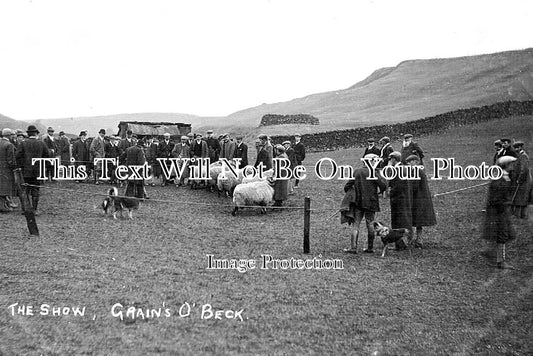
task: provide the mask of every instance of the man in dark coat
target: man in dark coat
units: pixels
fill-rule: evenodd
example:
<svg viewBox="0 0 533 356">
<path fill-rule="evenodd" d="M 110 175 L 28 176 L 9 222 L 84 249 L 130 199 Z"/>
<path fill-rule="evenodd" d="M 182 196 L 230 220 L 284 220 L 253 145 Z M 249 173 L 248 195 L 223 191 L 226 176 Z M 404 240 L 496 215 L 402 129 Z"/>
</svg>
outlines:
<svg viewBox="0 0 533 356">
<path fill-rule="evenodd" d="M 88 176 L 90 173 L 89 169 L 90 165 L 90 157 L 89 148 L 86 140 L 87 138 L 87 133 L 83 130 L 79 135 L 79 140 L 75 141 L 72 147 L 72 155 L 75 160 L 75 166 L 77 167 L 81 166 L 85 166 Z"/>
<path fill-rule="evenodd" d="M 33 158 L 50 158 L 49 150 L 45 143 L 37 138 L 39 132 L 34 125 L 30 125 L 27 130 L 28 138 L 19 145 L 16 152 L 16 156 L 17 166 L 21 168 L 22 170 L 24 182 L 30 186 L 26 186 L 26 192 L 31 198 L 31 202 L 34 210 L 37 213 L 39 198 L 39 186 L 41 185 L 41 181 L 37 179 L 39 176 L 39 165 L 31 163 Z"/>
<path fill-rule="evenodd" d="M 243 168 L 248 165 L 248 147 L 243 141 L 243 136 L 237 136 L 236 139 L 237 140 L 235 148 L 234 158 L 241 158 L 240 164 L 240 168 Z"/>
<path fill-rule="evenodd" d="M 509 176 L 516 158 L 512 156 L 504 156 L 498 159 L 497 164 L 505 171 L 500 179 L 491 181 L 489 185 L 486 211 L 483 234 L 483 238 L 491 242 L 496 242 L 497 246 L 496 250 L 497 268 L 503 269 L 505 268 L 512 269 L 514 268 L 505 262 L 505 244 L 515 239 L 516 237 L 511 220 L 511 206 L 513 191 L 513 186 Z"/>
<path fill-rule="evenodd" d="M 516 141 L 513 146 L 514 149 L 517 154 L 517 160 L 514 164 L 513 173 L 511 176 L 511 180 L 513 184 L 512 213 L 515 217 L 522 219 L 527 219 L 528 216 L 527 211 L 528 202 L 532 183 L 532 178 L 529 163 L 529 157 L 524 150 L 524 143 L 520 141 Z"/>
<path fill-rule="evenodd" d="M 373 253 L 373 245 L 375 234 L 373 224 L 375 213 L 380 211 L 378 194 L 386 189 L 387 186 L 384 178 L 378 175 L 378 179 L 374 180 L 367 179 L 369 175 L 369 171 L 367 167 L 362 167 L 354 170 L 354 178 L 344 185 L 345 196 L 341 204 L 341 223 L 347 223 L 353 226 L 351 234 L 351 244 L 349 249 L 343 249 L 347 253 L 357 253 L 357 245 L 360 223 L 364 217 L 368 235 L 367 240 L 367 248 L 362 251 L 366 253 Z M 368 154 L 365 158 L 379 158 L 376 154 Z"/>
<path fill-rule="evenodd" d="M 410 156 L 411 155 L 416 155 L 418 156 L 420 160 L 420 164 L 423 165 L 423 161 L 424 155 L 422 150 L 416 142 L 412 141 L 413 135 L 411 134 L 407 134 L 405 135 L 404 136 L 404 140 L 402 145 L 401 154 L 401 160 L 402 164 L 406 164 L 406 158 Z"/>
<path fill-rule="evenodd" d="M 432 201 L 431 194 L 429 189 L 427 177 L 423 169 L 419 170 L 420 179 L 414 179 L 410 180 L 412 191 L 412 199 L 413 199 L 411 208 L 412 218 L 412 226 L 416 227 L 416 234 L 413 241 L 413 246 L 416 247 L 422 248 L 422 244 L 421 239 L 423 231 L 423 226 L 432 226 L 436 225 L 436 218 Z M 413 166 L 420 165 L 419 157 L 415 155 L 410 155 L 406 160 L 407 164 Z M 411 230 L 411 235 L 412 233 L 412 227 Z"/>
<path fill-rule="evenodd" d="M 47 133 L 42 139 L 46 146 L 48 150 L 49 157 L 52 158 L 60 156 L 58 150 L 57 140 L 53 136 L 55 131 L 52 127 L 48 127 L 47 132 Z M 51 163 L 47 162 L 46 165 L 46 170 L 49 181 L 53 180 L 52 179 L 53 165 L 52 167 Z"/>
<path fill-rule="evenodd" d="M 274 186 L 274 196 L 273 198 L 274 202 L 273 206 L 280 207 L 282 206 L 284 200 L 288 199 L 288 179 L 276 179 Z M 276 158 L 283 158 L 288 159 L 288 158 L 285 152 L 285 148 L 281 145 L 277 145 L 274 149 L 276 150 Z"/>
<path fill-rule="evenodd" d="M 296 165 L 301 165 L 305 158 L 305 147 L 301 141 L 301 136 L 300 134 L 296 134 L 294 135 L 295 139 L 294 149 L 296 161 Z M 297 188 L 299 184 L 299 179 L 295 180 L 294 188 Z"/>
<path fill-rule="evenodd" d="M 57 141 L 57 146 L 58 152 L 57 152 L 61 159 L 61 164 L 65 166 L 70 165 L 70 140 L 65 135 L 64 131 L 60 131 L 58 140 Z"/>
<path fill-rule="evenodd" d="M 221 143 L 221 147 L 220 158 L 225 158 L 231 161 L 234 157 L 235 149 L 235 143 L 230 137 L 228 133 L 224 133 Z"/>
<path fill-rule="evenodd" d="M 120 152 L 120 156 L 124 157 L 123 154 L 126 150 L 128 148 L 134 145 L 133 138 L 133 134 L 132 130 L 127 130 L 126 133 L 126 137 L 121 140 L 118 145 Z M 124 162 L 122 161 L 118 163 L 120 164 L 124 164 Z"/>
<path fill-rule="evenodd" d="M 11 197 L 16 195 L 14 176 L 13 171 L 16 167 L 15 154 L 15 146 L 8 140 L 12 133 L 11 129 L 6 128 L 1 131 L 0 138 L 0 212 L 11 212 L 14 204 L 12 203 Z"/>
<path fill-rule="evenodd" d="M 285 152 L 289 160 L 289 167 L 288 167 L 291 171 L 291 173 L 296 166 L 297 166 L 296 159 L 296 155 L 294 150 L 291 146 L 291 142 L 287 140 L 282 143 L 282 144 L 285 148 Z M 289 194 L 294 194 L 294 183 L 295 179 L 296 178 L 292 177 L 289 180 Z"/>
<path fill-rule="evenodd" d="M 379 142 L 382 146 L 379 153 L 379 157 L 381 158 L 381 161 L 378 167 L 378 168 L 382 168 L 388 165 L 389 156 L 394 150 L 390 142 L 390 138 L 386 136 L 385 136 L 381 138 Z"/>
<path fill-rule="evenodd" d="M 164 137 L 164 139 L 158 144 L 157 158 L 161 158 L 168 159 L 172 157 L 171 153 L 174 148 L 175 144 L 170 139 L 170 134 L 165 132 Z M 162 186 L 165 186 L 170 183 L 170 180 L 163 176 L 162 179 Z M 165 164 L 170 168 L 171 165 L 170 161 L 166 162 L 165 160 Z"/>
<path fill-rule="evenodd" d="M 207 136 L 205 139 L 206 143 L 207 143 L 210 161 L 210 163 L 213 163 L 219 160 L 219 157 L 221 149 L 220 143 L 218 139 L 213 136 L 213 130 L 208 130 L 207 132 Z"/>
<path fill-rule="evenodd" d="M 146 161 L 144 150 L 144 140 L 137 140 L 133 136 L 132 138 L 134 145 L 126 149 L 125 156 L 125 163 L 128 167 L 133 165 L 137 166 L 144 165 Z M 142 199 L 145 197 L 144 180 L 128 179 L 126 189 L 125 196 L 128 196 Z M 137 208 L 140 200 L 136 199 L 136 206 Z M 131 175 L 132 171 L 129 171 L 130 176 Z"/>
<path fill-rule="evenodd" d="M 176 187 L 183 186 L 185 179 L 189 179 L 189 167 L 190 163 L 188 160 L 187 162 L 183 159 L 187 159 L 191 158 L 190 147 L 188 143 L 188 136 L 181 136 L 181 143 L 176 144 L 171 154 L 173 158 L 177 158 L 181 160 L 178 161 L 178 168 L 181 169 L 184 164 L 183 172 L 178 182 L 176 182 Z"/>
<path fill-rule="evenodd" d="M 508 138 L 503 138 L 499 140 L 502 142 L 502 146 L 503 150 L 501 154 L 501 156 L 511 156 L 516 158 L 518 156 L 516 152 L 513 148 L 511 144 L 511 140 Z"/>
<path fill-rule="evenodd" d="M 258 167 L 262 162 L 264 168 L 264 170 L 268 170 L 272 168 L 272 163 L 273 165 L 272 159 L 269 153 L 267 145 L 267 136 L 262 134 L 258 136 L 259 141 L 258 146 L 258 151 L 256 161 L 254 165 L 254 167 Z"/>
</svg>

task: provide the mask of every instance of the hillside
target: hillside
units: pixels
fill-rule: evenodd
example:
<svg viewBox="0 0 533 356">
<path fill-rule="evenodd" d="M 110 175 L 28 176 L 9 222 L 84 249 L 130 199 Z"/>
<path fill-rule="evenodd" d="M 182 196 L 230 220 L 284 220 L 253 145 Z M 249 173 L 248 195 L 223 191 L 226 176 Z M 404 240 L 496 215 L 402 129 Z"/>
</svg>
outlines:
<svg viewBox="0 0 533 356">
<path fill-rule="evenodd" d="M 317 117 L 321 124 L 316 126 L 298 125 L 273 126 L 259 130 L 272 136 L 292 132 L 311 133 L 382 124 L 404 122 L 464 108 L 477 107 L 510 100 L 533 100 L 533 48 L 528 49 L 457 58 L 418 60 L 410 60 L 402 62 L 395 67 L 383 68 L 374 71 L 369 77 L 346 89 L 310 95 L 285 102 L 261 105 L 236 112 L 226 117 L 214 118 L 206 118 L 192 115 L 163 113 L 133 114 L 67 119 L 55 119 L 39 120 L 43 124 L 74 133 L 83 127 L 93 133 L 102 127 L 116 132 L 118 122 L 122 120 L 163 121 L 187 122 L 193 124 L 193 131 L 204 131 L 208 128 L 215 128 L 218 132 L 225 131 L 233 133 L 256 134 L 262 116 L 266 114 L 308 114 Z"/>
<path fill-rule="evenodd" d="M 0 130 L 4 128 L 9 128 L 13 130 L 20 129 L 26 131 L 26 130 L 30 124 L 31 123 L 25 122 L 27 121 L 16 120 L 1 114 L 0 115 Z M 41 124 L 38 124 L 37 127 L 40 131 L 42 134 L 42 132 L 46 132 L 46 127 Z"/>
</svg>

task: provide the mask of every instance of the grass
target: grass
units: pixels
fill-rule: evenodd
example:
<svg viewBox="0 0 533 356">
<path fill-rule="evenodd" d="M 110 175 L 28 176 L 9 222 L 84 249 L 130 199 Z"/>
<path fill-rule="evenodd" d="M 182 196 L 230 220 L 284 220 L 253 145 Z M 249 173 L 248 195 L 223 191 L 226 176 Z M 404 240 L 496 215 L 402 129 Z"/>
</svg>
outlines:
<svg viewBox="0 0 533 356">
<path fill-rule="evenodd" d="M 292 207 L 301 207 L 306 194 L 312 198 L 311 231 L 311 255 L 302 254 L 303 215 L 301 210 L 293 209 L 260 215 L 251 210 L 232 218 L 230 200 L 202 191 L 170 187 L 148 188 L 151 200 L 142 205 L 133 222 L 103 218 L 97 207 L 105 190 L 102 186 L 53 182 L 45 187 L 75 190 L 79 193 L 44 188 L 40 205 L 45 214 L 38 217 L 41 237 L 28 237 L 24 217 L 18 214 L 0 215 L 2 260 L 0 264 L 0 354 L 10 355 L 119 354 L 297 354 L 450 355 L 528 355 L 533 351 L 531 324 L 533 317 L 533 269 L 531 224 L 517 221 L 518 239 L 509 245 L 508 256 L 516 271 L 499 271 L 479 254 L 485 247 L 480 237 L 486 188 L 482 187 L 434 198 L 438 226 L 425 229 L 425 249 L 408 252 L 390 252 L 385 260 L 376 255 L 345 255 L 340 251 L 349 245 L 349 228 L 339 223 L 338 215 L 331 217 L 340 204 L 344 181 L 321 181 L 311 174 L 286 204 Z M 520 117 L 453 129 L 438 136 L 418 138 L 418 142 L 429 157 L 455 157 L 458 164 L 477 164 L 492 161 L 492 141 L 502 135 L 533 142 L 533 120 L 529 117 Z M 340 258 L 345 270 L 251 270 L 247 272 L 207 270 L 207 253 L 219 258 L 259 259 L 261 254 L 270 254 L 276 258 Z M 86 307 L 86 316 L 12 316 L 8 308 L 13 302 L 38 307 L 42 304 Z M 170 308 L 172 317 L 121 320 L 111 315 L 111 308 L 115 303 L 142 308 Z M 362 154 L 361 148 L 310 154 L 305 163 L 311 166 L 321 157 L 328 156 L 343 164 L 354 164 Z M 243 310 L 244 321 L 201 319 L 201 306 L 206 304 L 218 309 Z M 480 183 L 455 181 L 430 181 L 431 192 L 439 193 Z M 378 219 L 388 224 L 390 220 L 388 201 L 383 199 Z M 177 317 L 178 309 L 186 302 L 193 305 L 190 317 Z M 172 203 L 155 203 L 154 199 L 172 200 Z M 359 246 L 365 247 L 365 232 Z"/>
</svg>

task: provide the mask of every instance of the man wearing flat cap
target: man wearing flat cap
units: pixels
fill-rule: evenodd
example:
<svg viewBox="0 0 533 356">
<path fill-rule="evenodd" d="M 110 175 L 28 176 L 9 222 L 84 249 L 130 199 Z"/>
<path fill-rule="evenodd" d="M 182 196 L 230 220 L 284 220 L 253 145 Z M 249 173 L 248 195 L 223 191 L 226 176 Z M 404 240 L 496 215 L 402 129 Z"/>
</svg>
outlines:
<svg viewBox="0 0 533 356">
<path fill-rule="evenodd" d="M 269 153 L 267 145 L 267 136 L 263 134 L 262 134 L 258 136 L 258 140 L 259 140 L 257 147 L 258 149 L 256 161 L 254 165 L 254 167 L 258 167 L 262 162 L 264 168 L 264 170 L 268 170 L 272 168 L 273 166 L 272 156 Z"/>
<path fill-rule="evenodd" d="M 1 131 L 0 138 L 0 213 L 8 212 L 12 211 L 13 207 L 16 207 L 11 198 L 16 195 L 14 176 L 13 171 L 16 167 L 15 154 L 15 146 L 8 140 L 12 133 L 11 129 L 5 128 Z"/>
<path fill-rule="evenodd" d="M 14 145 L 16 150 L 16 147 L 17 149 L 19 145 L 27 136 L 27 135 L 23 130 L 19 129 L 17 129 L 16 132 L 16 140 Z"/>
<path fill-rule="evenodd" d="M 178 165 L 180 169 L 185 164 L 185 168 L 183 169 L 183 173 L 180 177 L 179 181 L 176 183 L 176 187 L 183 186 L 185 179 L 189 179 L 189 168 L 190 162 L 188 161 L 186 162 L 181 159 L 186 159 L 191 157 L 190 148 L 188 141 L 188 137 L 184 135 L 185 136 L 181 136 L 181 142 L 175 145 L 173 150 L 171 154 L 173 158 L 179 158 Z"/>
<path fill-rule="evenodd" d="M 276 179 L 274 185 L 274 196 L 273 198 L 274 202 L 273 206 L 278 207 L 282 207 L 283 201 L 288 199 L 288 180 Z M 285 147 L 279 144 L 274 147 L 276 154 L 276 158 L 284 159 L 288 159 L 288 158 L 285 152 Z"/>
<path fill-rule="evenodd" d="M 89 168 L 91 167 L 89 147 L 87 141 L 87 134 L 85 131 L 81 131 L 79 135 L 79 139 L 74 142 L 72 148 L 72 156 L 75 160 L 75 166 L 77 167 L 82 166 L 86 166 L 85 170 L 89 176 L 91 172 Z"/>
<path fill-rule="evenodd" d="M 221 149 L 220 143 L 218 139 L 213 136 L 213 130 L 208 130 L 207 132 L 207 136 L 205 139 L 206 142 L 208 147 L 210 162 L 213 163 L 219 160 L 219 157 Z"/>
<path fill-rule="evenodd" d="M 520 219 L 528 219 L 528 214 L 527 209 L 532 187 L 532 176 L 529 161 L 529 157 L 524 149 L 524 143 L 521 141 L 517 141 L 512 145 L 517 155 L 517 159 L 514 165 L 514 167 L 510 176 L 513 187 L 512 212 L 514 216 Z"/>
<path fill-rule="evenodd" d="M 422 150 L 417 143 L 412 140 L 413 136 L 412 134 L 405 134 L 404 136 L 404 140 L 402 144 L 401 155 L 401 161 L 404 165 L 406 162 L 406 158 L 411 155 L 413 154 L 418 156 L 420 160 L 420 164 L 423 165 L 423 161 L 424 155 Z"/>
<path fill-rule="evenodd" d="M 511 139 L 507 138 L 501 138 L 500 140 L 502 143 L 503 151 L 501 155 L 502 156 L 511 156 L 516 158 L 517 156 L 517 154 L 513 148 L 513 147 L 511 144 Z"/>
<path fill-rule="evenodd" d="M 379 156 L 381 159 L 381 161 L 378 167 L 378 168 L 382 168 L 388 165 L 388 158 L 391 153 L 395 151 L 394 150 L 390 142 L 390 138 L 386 136 L 383 136 L 379 141 L 379 142 L 382 146 L 380 150 Z"/>
<path fill-rule="evenodd" d="M 380 155 L 380 151 L 378 147 L 376 147 L 374 138 L 369 138 L 367 141 L 367 146 L 364 151 L 363 157 L 364 157 L 369 154 L 373 154 L 378 156 Z"/>
<path fill-rule="evenodd" d="M 164 133 L 162 141 L 158 144 L 157 158 L 162 158 L 166 160 L 165 163 L 169 170 L 171 165 L 170 161 L 166 161 L 172 157 L 172 152 L 176 144 L 170 139 L 170 133 Z M 162 186 L 167 186 L 165 185 L 170 184 L 170 180 L 163 175 L 162 178 Z"/>
<path fill-rule="evenodd" d="M 70 165 L 70 141 L 63 131 L 59 131 L 59 137 L 57 141 L 57 146 L 58 152 L 57 152 L 61 159 L 61 165 L 66 166 Z"/>
<path fill-rule="evenodd" d="M 243 141 L 243 136 L 239 134 L 236 138 L 236 143 L 235 147 L 234 158 L 239 158 L 241 159 L 240 163 L 240 167 L 243 168 L 248 165 L 248 147 Z"/>
<path fill-rule="evenodd" d="M 100 129 L 97 137 L 92 140 L 89 150 L 91 158 L 90 159 L 91 162 L 94 162 L 94 159 L 99 158 L 105 158 L 105 145 L 104 138 L 106 133 L 105 129 Z M 100 160 L 94 167 L 94 181 L 96 185 L 101 184 L 100 180 L 102 171 L 102 163 Z"/>
<path fill-rule="evenodd" d="M 220 158 L 225 158 L 231 161 L 234 157 L 235 151 L 235 143 L 230 137 L 228 133 L 225 133 L 221 142 L 221 147 Z"/>
<path fill-rule="evenodd" d="M 50 158 L 58 157 L 59 156 L 58 151 L 57 142 L 54 137 L 54 130 L 52 127 L 48 127 L 47 132 L 47 134 L 43 136 L 42 140 L 46 145 L 48 149 Z M 51 164 L 52 163 L 46 162 L 46 170 L 47 176 L 49 181 L 52 181 L 52 176 L 53 168 Z"/>
<path fill-rule="evenodd" d="M 18 147 L 15 155 L 18 167 L 22 169 L 22 175 L 27 186 L 25 186 L 26 193 L 31 197 L 31 203 L 37 215 L 38 202 L 40 194 L 39 187 L 42 183 L 42 181 L 37 179 L 39 176 L 39 165 L 35 165 L 31 162 L 33 158 L 49 158 L 49 149 L 43 141 L 36 138 L 39 132 L 35 125 L 31 125 L 27 128 L 28 139 L 24 140 Z"/>
</svg>

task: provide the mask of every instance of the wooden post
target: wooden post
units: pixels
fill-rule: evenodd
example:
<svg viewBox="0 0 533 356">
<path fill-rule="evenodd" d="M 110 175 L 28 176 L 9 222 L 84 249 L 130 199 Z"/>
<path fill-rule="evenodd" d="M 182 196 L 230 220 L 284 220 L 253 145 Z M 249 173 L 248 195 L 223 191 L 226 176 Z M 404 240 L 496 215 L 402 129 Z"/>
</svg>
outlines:
<svg viewBox="0 0 533 356">
<path fill-rule="evenodd" d="M 303 245 L 304 253 L 306 254 L 310 253 L 310 242 L 309 238 L 310 232 L 310 198 L 307 196 L 304 201 L 304 238 Z"/>
<path fill-rule="evenodd" d="M 22 185 L 24 181 L 22 175 L 22 169 L 15 169 L 14 171 L 15 183 L 19 192 L 19 196 L 21 204 L 21 208 L 23 209 L 26 219 L 28 228 L 30 235 L 39 236 L 38 227 L 35 218 L 35 213 L 32 205 L 27 194 L 26 189 Z"/>
</svg>

